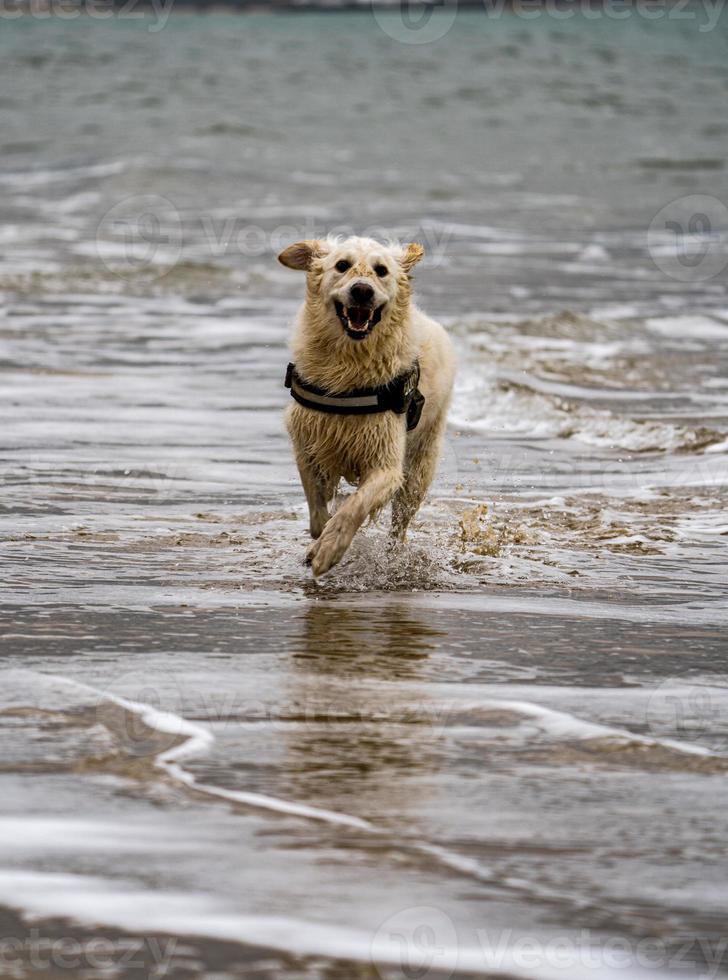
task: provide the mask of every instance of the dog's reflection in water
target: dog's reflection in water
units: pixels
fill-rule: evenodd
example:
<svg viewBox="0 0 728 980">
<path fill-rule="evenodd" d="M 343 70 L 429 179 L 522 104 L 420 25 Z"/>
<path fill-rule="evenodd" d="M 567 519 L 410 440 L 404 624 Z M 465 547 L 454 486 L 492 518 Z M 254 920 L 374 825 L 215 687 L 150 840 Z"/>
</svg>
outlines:
<svg viewBox="0 0 728 980">
<path fill-rule="evenodd" d="M 355 812 L 370 819 L 388 813 L 392 806 L 414 808 L 426 782 L 419 777 L 439 768 L 438 741 L 442 723 L 438 706 L 426 694 L 427 663 L 444 635 L 428 623 L 429 615 L 402 602 L 386 602 L 366 608 L 354 608 L 335 602 L 311 602 L 302 618 L 300 638 L 294 646 L 286 700 L 291 709 L 290 726 L 286 726 L 286 769 L 295 798 L 332 809 Z M 413 791 L 413 776 L 420 789 Z"/>
<path fill-rule="evenodd" d="M 419 678 L 418 665 L 436 651 L 445 634 L 432 625 L 434 614 L 426 610 L 414 608 L 408 602 L 384 600 L 374 605 L 365 602 L 360 605 L 324 600 L 310 602 L 302 621 L 301 638 L 294 642 L 294 660 L 308 669 L 334 676 L 363 675 L 378 679 Z"/>
</svg>

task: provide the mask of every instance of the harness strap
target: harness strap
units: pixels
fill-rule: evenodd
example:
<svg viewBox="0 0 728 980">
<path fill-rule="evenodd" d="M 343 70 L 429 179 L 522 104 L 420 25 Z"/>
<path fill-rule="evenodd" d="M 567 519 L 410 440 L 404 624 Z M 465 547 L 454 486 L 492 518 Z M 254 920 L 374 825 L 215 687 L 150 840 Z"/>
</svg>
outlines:
<svg viewBox="0 0 728 980">
<path fill-rule="evenodd" d="M 332 414 L 352 415 L 371 414 L 391 411 L 399 415 L 407 413 L 407 430 L 415 429 L 419 421 L 424 403 L 424 397 L 417 387 L 420 375 L 419 363 L 415 362 L 412 368 L 399 375 L 386 384 L 376 387 L 355 389 L 348 392 L 333 394 L 323 389 L 304 381 L 297 372 L 293 363 L 288 364 L 284 386 L 290 389 L 292 397 L 300 404 L 308 408 Z"/>
</svg>

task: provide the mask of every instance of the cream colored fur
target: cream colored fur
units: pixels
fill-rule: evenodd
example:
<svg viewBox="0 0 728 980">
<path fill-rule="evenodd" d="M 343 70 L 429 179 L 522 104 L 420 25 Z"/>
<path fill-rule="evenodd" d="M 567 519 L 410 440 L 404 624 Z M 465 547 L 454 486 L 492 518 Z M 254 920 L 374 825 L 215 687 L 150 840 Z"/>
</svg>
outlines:
<svg viewBox="0 0 728 980">
<path fill-rule="evenodd" d="M 390 411 L 371 415 L 338 415 L 319 412 L 294 403 L 287 409 L 286 420 L 309 509 L 311 534 L 315 541 L 306 554 L 316 576 L 323 574 L 340 561 L 362 523 L 392 501 L 392 535 L 401 542 L 434 477 L 440 452 L 455 370 L 454 350 L 442 326 L 425 315 L 412 303 L 410 272 L 423 253 L 421 245 L 385 245 L 368 238 L 298 242 L 278 256 L 283 265 L 307 272 L 306 298 L 297 319 L 291 350 L 297 371 L 304 380 L 335 393 L 386 383 L 419 360 L 421 373 L 419 387 L 426 400 L 418 428 L 407 433 L 405 417 Z M 380 321 L 365 339 L 350 339 L 336 314 L 333 300 L 345 297 L 352 282 L 367 283 L 375 290 L 375 305 L 385 304 Z M 331 516 L 328 508 L 341 477 L 358 488 Z M 352 263 L 343 274 L 335 268 L 342 259 Z M 386 267 L 387 273 L 383 278 L 374 271 Z"/>
</svg>

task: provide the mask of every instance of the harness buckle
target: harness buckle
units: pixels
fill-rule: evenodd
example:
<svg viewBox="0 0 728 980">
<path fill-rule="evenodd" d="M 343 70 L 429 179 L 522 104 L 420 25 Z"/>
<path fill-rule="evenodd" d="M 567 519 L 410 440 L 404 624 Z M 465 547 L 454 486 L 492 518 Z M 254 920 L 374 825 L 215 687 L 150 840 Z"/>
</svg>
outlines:
<svg viewBox="0 0 728 980">
<path fill-rule="evenodd" d="M 416 394 L 420 375 L 419 364 L 415 365 L 407 374 L 400 377 L 386 389 L 386 395 L 382 400 L 383 407 L 387 408 L 400 415 L 407 413 L 409 419 L 409 414 L 412 401 Z"/>
</svg>

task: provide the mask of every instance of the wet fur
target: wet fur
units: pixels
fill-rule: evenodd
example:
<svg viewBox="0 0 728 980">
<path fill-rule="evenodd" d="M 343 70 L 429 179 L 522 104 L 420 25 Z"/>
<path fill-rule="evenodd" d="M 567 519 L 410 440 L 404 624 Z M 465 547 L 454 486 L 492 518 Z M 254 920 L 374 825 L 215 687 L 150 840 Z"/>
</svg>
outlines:
<svg viewBox="0 0 728 980">
<path fill-rule="evenodd" d="M 310 529 L 314 542 L 306 554 L 316 576 L 323 574 L 340 561 L 362 523 L 392 501 L 392 535 L 401 542 L 432 481 L 439 457 L 455 369 L 453 350 L 445 330 L 412 304 L 410 272 L 423 253 L 421 245 L 385 246 L 370 239 L 355 239 L 295 243 L 278 256 L 282 264 L 307 271 L 306 298 L 296 322 L 292 348 L 297 371 L 304 380 L 334 393 L 386 383 L 419 360 L 421 373 L 419 386 L 426 399 L 421 421 L 414 431 L 407 433 L 405 418 L 390 412 L 358 416 L 344 416 L 320 412 L 292 403 L 285 418 L 310 512 Z M 381 321 L 363 341 L 347 337 L 333 311 L 332 290 L 345 288 L 349 280 L 374 277 L 373 266 L 384 259 L 391 273 L 376 286 L 387 290 L 387 305 Z M 328 510 L 341 477 L 358 488 L 331 516 Z M 341 254 L 354 258 L 351 270 L 342 278 L 333 268 Z"/>
</svg>

